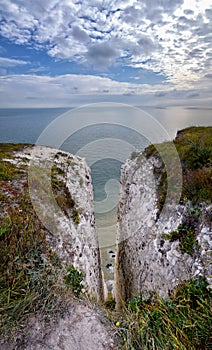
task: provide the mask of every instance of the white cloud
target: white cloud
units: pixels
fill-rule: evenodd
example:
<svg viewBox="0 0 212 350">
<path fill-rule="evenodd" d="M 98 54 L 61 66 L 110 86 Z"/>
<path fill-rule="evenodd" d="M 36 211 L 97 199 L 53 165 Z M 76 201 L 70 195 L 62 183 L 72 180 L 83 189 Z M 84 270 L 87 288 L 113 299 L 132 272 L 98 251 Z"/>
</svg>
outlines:
<svg viewBox="0 0 212 350">
<path fill-rule="evenodd" d="M 29 63 L 26 61 L 14 59 L 7 58 L 5 57 L 0 57 L 0 67 L 4 67 L 8 68 L 9 67 L 13 67 L 23 65 L 25 65 Z"/>
<path fill-rule="evenodd" d="M 210 63 L 212 22 L 211 18 L 212 14 L 211 1 L 207 0 L 149 0 L 106 0 L 102 2 L 95 0 L 4 0 L 2 4 L 2 20 L 1 35 L 17 43 L 35 45 L 35 47 L 44 47 L 50 56 L 80 63 L 90 64 L 95 68 L 99 70 L 115 64 L 122 64 L 137 68 L 142 68 L 161 73 L 167 77 L 167 81 L 179 88 L 192 88 L 193 84 L 207 74 Z"/>
<path fill-rule="evenodd" d="M 169 100 L 173 104 L 188 104 L 187 100 L 189 99 L 189 104 L 211 104 L 211 94 L 212 82 L 209 88 L 205 88 L 205 79 L 211 80 L 210 77 L 203 79 L 200 84 L 193 89 L 187 91 L 174 89 L 174 86 L 165 86 L 158 84 L 153 86 L 148 84 L 137 84 L 122 82 L 118 82 L 108 78 L 89 75 L 69 75 L 71 74 L 53 77 L 32 75 L 14 75 L 4 76 L 0 78 L 0 105 L 3 107 L 39 107 L 72 106 L 77 104 L 90 103 L 98 101 L 123 102 L 138 105 L 147 105 L 151 106 L 158 105 L 167 105 Z"/>
</svg>

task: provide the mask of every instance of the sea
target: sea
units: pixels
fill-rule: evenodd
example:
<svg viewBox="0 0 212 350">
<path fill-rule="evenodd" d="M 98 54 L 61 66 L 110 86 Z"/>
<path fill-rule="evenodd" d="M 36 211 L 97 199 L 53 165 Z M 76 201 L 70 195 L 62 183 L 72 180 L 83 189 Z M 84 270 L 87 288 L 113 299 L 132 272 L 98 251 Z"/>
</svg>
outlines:
<svg viewBox="0 0 212 350">
<path fill-rule="evenodd" d="M 120 172 L 121 166 L 133 151 L 142 151 L 149 143 L 169 140 L 175 138 L 177 131 L 190 126 L 212 126 L 212 107 L 177 107 L 155 108 L 138 106 L 138 108 L 118 105 L 102 104 L 103 105 L 76 109 L 68 108 L 8 108 L 0 109 L 0 142 L 13 143 L 22 143 L 43 144 L 56 147 L 74 154 L 84 157 L 90 167 L 94 190 L 96 224 L 101 247 L 110 247 L 114 245 L 115 241 Z"/>
</svg>

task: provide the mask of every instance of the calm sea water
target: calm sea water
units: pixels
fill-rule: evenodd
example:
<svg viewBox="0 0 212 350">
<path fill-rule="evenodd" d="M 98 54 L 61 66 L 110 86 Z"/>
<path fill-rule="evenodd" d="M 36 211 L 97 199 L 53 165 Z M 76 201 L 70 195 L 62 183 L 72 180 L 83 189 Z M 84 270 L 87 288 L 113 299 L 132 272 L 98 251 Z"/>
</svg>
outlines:
<svg viewBox="0 0 212 350">
<path fill-rule="evenodd" d="M 108 124 L 97 124 L 92 126 L 88 126 L 77 131 L 70 137 L 66 139 L 61 148 L 74 154 L 83 149 L 80 154 L 86 157 L 86 150 L 93 141 L 103 139 L 103 144 L 96 143 L 91 150 L 94 154 L 95 162 L 90 164 L 94 188 L 94 193 L 96 202 L 106 201 L 107 197 L 105 186 L 111 179 L 119 180 L 120 167 L 122 162 L 117 155 L 117 146 L 115 145 L 109 150 L 109 154 L 105 153 L 105 148 L 109 147 L 108 137 L 115 140 L 122 140 L 138 150 L 143 150 L 150 142 L 140 133 L 125 126 Z M 63 108 L 55 108 L 53 109 L 0 109 L 0 142 L 25 143 L 35 143 L 43 130 L 54 120 L 69 109 Z M 189 108 L 174 107 L 170 108 L 158 109 L 149 108 L 145 110 L 166 129 L 171 138 L 175 137 L 177 131 L 189 126 L 212 126 L 212 108 Z M 110 226 L 116 222 L 116 209 L 113 204 L 117 202 L 118 188 L 115 183 L 111 183 L 109 190 L 113 192 L 111 201 L 113 208 L 109 206 L 107 210 L 101 212 L 96 212 L 97 225 L 106 229 L 104 235 L 110 237 L 115 236 L 115 231 Z M 131 116 L 129 112 L 123 115 L 124 111 L 120 108 L 121 110 L 115 113 L 120 113 L 120 124 L 123 118 L 128 121 Z M 102 244 L 112 246 L 105 236 L 106 240 Z M 142 119 L 135 121 L 142 124 Z M 105 115 L 105 122 L 107 122 L 107 112 Z M 131 154 L 126 152 L 126 158 Z"/>
</svg>

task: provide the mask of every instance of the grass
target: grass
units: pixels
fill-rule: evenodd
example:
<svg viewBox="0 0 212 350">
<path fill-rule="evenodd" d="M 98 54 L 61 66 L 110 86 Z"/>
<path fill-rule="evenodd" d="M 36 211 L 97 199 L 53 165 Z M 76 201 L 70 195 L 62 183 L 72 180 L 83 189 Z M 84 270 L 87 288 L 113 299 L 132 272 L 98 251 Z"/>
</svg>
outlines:
<svg viewBox="0 0 212 350">
<path fill-rule="evenodd" d="M 0 269 L 0 326 L 1 334 L 7 334 L 13 330 L 20 327 L 29 314 L 39 312 L 44 312 L 46 316 L 57 311 L 61 308 L 64 292 L 64 288 L 61 282 L 63 270 L 59 260 L 55 254 L 46 244 L 44 231 L 36 217 L 29 203 L 26 203 L 26 197 L 23 205 L 18 208 L 23 208 L 22 214 L 16 209 L 11 210 L 10 214 L 2 218 L 0 234 L 0 258 L 1 262 Z M 27 204 L 27 211 L 24 210 Z"/>
<path fill-rule="evenodd" d="M 14 165 L 8 162 L 2 160 L 5 158 L 13 158 L 13 153 L 19 151 L 21 151 L 24 147 L 28 146 L 32 146 L 28 144 L 20 144 L 4 143 L 0 143 L 0 181 L 7 181 L 13 179 L 14 177 L 18 177 L 20 170 Z"/>
<path fill-rule="evenodd" d="M 24 145 L 0 144 L 0 169 L 3 169 L 3 175 L 0 179 L 0 197 L 1 201 L 0 226 L 0 333 L 3 338 L 11 338 L 16 331 L 24 330 L 26 326 L 27 318 L 31 315 L 41 314 L 47 320 L 56 317 L 64 311 L 68 302 L 73 296 L 73 290 L 78 297 L 81 291 L 75 280 L 72 277 L 66 284 L 67 273 L 66 266 L 62 266 L 56 254 L 51 250 L 46 242 L 46 230 L 42 225 L 34 211 L 28 192 L 27 175 L 26 168 L 27 164 L 23 165 L 20 172 L 11 163 L 2 161 L 3 158 L 12 158 L 14 151 L 22 149 Z M 60 204 L 65 208 L 71 204 L 73 219 L 77 224 L 79 221 L 79 216 L 74 202 L 68 194 L 63 182 L 56 175 L 60 176 L 63 175 L 62 171 L 53 168 L 53 190 L 56 196 L 60 197 Z M 78 273 L 76 269 L 75 278 Z"/>
<path fill-rule="evenodd" d="M 123 342 L 119 349 L 126 350 L 171 350 L 175 349 L 184 350 L 202 350 L 211 349 L 212 343 L 212 336 L 211 332 L 212 326 L 211 299 L 212 295 L 211 290 L 208 289 L 206 280 L 202 277 L 196 280 L 190 280 L 179 285 L 177 289 L 173 291 L 170 297 L 166 300 L 155 294 L 148 300 L 143 300 L 138 296 L 135 297 L 124 307 L 119 315 L 113 314 L 113 320 L 119 330 L 122 337 Z"/>
<path fill-rule="evenodd" d="M 178 132 L 177 136 L 174 142 L 176 148 L 181 162 L 183 174 L 183 185 L 181 199 L 183 201 L 189 200 L 194 204 L 202 202 L 211 203 L 212 183 L 211 179 L 212 177 L 212 127 L 191 127 Z M 163 206 L 165 200 L 167 188 L 167 179 L 165 173 L 165 166 L 163 162 L 161 168 L 155 168 L 155 172 L 159 179 L 158 194 L 158 206 L 160 210 Z M 171 148 L 169 148 L 169 142 L 158 145 L 162 150 L 169 162 L 172 162 Z M 154 145 L 149 145 L 145 151 L 145 155 L 149 158 L 151 156 L 160 157 L 160 156 Z M 173 165 L 173 173 L 169 181 L 175 178 L 174 169 Z"/>
</svg>

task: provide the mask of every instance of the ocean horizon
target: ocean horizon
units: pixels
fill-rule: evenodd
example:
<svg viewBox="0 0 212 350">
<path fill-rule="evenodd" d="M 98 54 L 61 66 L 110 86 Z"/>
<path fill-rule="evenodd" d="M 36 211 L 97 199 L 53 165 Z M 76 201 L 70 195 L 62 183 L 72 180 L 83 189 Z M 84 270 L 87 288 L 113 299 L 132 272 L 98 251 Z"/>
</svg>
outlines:
<svg viewBox="0 0 212 350">
<path fill-rule="evenodd" d="M 64 113 L 68 111 L 72 112 L 75 109 L 63 108 L 2 108 L 0 111 L 0 142 L 15 143 L 30 143 L 35 144 L 44 129 Z M 129 144 L 136 150 L 141 151 L 150 143 L 141 133 L 121 125 L 114 125 L 110 124 L 98 124 L 82 128 L 74 133 L 63 142 L 61 149 L 69 152 L 75 154 L 81 149 L 86 150 L 92 142 L 111 139 L 120 140 Z M 178 107 L 169 107 L 165 108 L 143 108 L 151 118 L 155 120 L 164 128 L 171 139 L 175 138 L 177 131 L 192 126 L 212 126 L 212 108 Z M 105 158 L 102 154 L 106 151 L 97 143 L 93 149 L 94 159 L 98 159 L 90 166 L 94 190 L 95 203 L 106 200 L 107 196 L 106 186 L 112 179 L 118 183 L 120 178 L 120 166 L 126 160 L 114 159 L 114 152 Z M 116 220 L 116 206 L 112 206 L 107 211 L 100 213 L 96 212 L 97 232 L 99 227 L 103 228 L 104 235 L 103 240 L 110 247 L 115 242 Z M 118 199 L 118 188 L 112 184 L 114 190 L 112 203 L 116 203 Z M 124 109 L 120 107 L 120 121 L 123 118 L 131 118 L 128 114 L 124 115 Z M 107 122 L 107 113 L 105 116 L 105 122 Z M 131 154 L 126 154 L 127 159 Z"/>
</svg>

